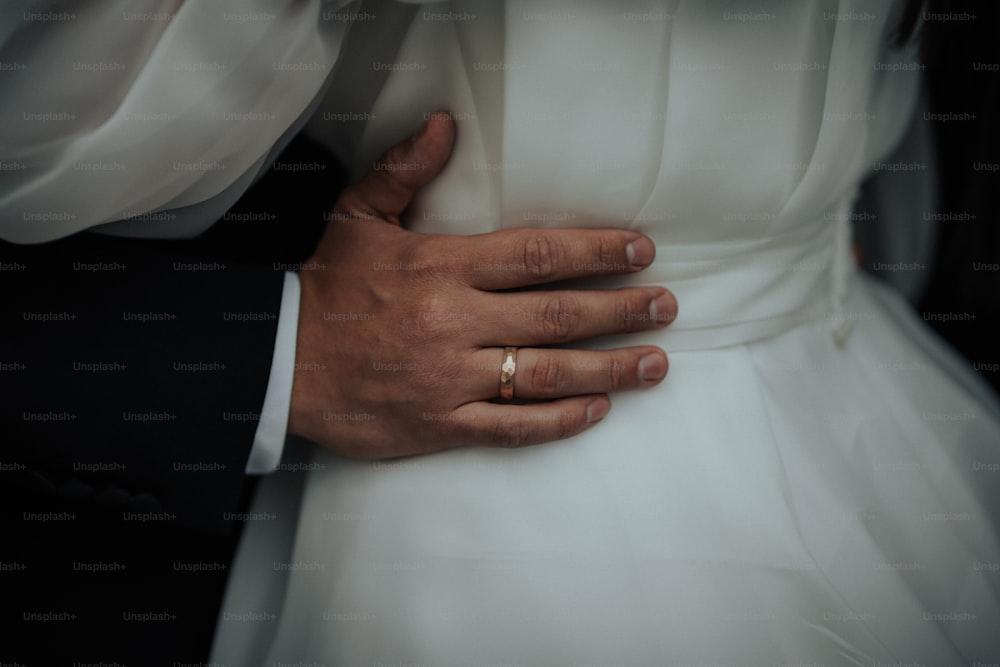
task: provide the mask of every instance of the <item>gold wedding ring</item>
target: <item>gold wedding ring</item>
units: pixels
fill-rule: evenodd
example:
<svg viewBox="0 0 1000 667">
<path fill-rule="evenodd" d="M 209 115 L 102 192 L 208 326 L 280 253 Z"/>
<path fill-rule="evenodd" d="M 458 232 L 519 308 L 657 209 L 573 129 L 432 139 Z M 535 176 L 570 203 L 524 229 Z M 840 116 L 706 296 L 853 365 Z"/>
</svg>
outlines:
<svg viewBox="0 0 1000 667">
<path fill-rule="evenodd" d="M 516 364 L 517 348 L 509 346 L 504 348 L 504 357 L 500 369 L 500 395 L 503 400 L 512 400 L 514 396 L 514 380 L 516 368 Z"/>
</svg>

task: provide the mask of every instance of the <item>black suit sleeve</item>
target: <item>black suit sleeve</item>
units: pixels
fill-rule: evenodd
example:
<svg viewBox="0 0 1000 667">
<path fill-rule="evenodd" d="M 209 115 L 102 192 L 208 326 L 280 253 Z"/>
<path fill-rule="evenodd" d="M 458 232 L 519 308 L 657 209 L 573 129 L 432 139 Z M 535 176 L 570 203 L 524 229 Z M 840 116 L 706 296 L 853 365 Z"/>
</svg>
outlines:
<svg viewBox="0 0 1000 667">
<path fill-rule="evenodd" d="M 183 241 L 125 239 L 87 232 L 49 243 L 28 246 L 0 243 L 0 288 L 4 298 L 0 311 L 0 379 L 5 397 L 0 403 L 3 438 L 0 453 L 5 490 L 16 487 L 69 500 L 83 511 L 90 507 L 120 521 L 161 521 L 218 533 L 226 532 L 239 508 L 246 464 L 268 383 L 285 270 L 294 269 L 314 248 L 341 183 L 335 163 L 315 146 L 300 138 L 280 156 L 278 166 L 302 163 L 312 170 L 273 169 L 252 188 L 228 214 L 200 238 Z"/>
<path fill-rule="evenodd" d="M 127 240 L 85 233 L 36 247 L 5 244 L 0 252 L 3 264 L 3 377 L 7 398 L 0 403 L 0 419 L 5 425 L 4 464 L 11 478 L 41 493 L 62 495 L 135 521 L 175 521 L 219 533 L 237 511 L 247 460 L 269 376 L 284 274 L 270 267 L 206 258 L 193 243 Z"/>
</svg>

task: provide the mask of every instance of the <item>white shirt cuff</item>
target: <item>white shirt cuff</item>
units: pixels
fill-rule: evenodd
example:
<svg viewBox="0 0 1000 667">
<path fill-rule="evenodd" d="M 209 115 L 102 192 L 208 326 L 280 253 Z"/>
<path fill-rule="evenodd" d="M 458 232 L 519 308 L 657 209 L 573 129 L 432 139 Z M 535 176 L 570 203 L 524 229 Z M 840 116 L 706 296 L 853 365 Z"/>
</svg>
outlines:
<svg viewBox="0 0 1000 667">
<path fill-rule="evenodd" d="M 296 272 L 286 272 L 284 281 L 271 369 L 263 406 L 249 457 L 245 469 L 246 474 L 255 475 L 266 474 L 277 470 L 281 460 L 287 429 L 293 383 L 300 298 L 300 281 Z"/>
</svg>

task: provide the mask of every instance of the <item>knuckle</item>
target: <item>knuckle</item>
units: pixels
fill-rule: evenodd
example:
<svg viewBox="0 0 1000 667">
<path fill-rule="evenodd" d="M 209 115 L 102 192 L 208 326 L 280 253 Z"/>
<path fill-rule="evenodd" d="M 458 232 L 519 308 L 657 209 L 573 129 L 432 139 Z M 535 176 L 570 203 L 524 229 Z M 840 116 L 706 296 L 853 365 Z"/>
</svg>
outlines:
<svg viewBox="0 0 1000 667">
<path fill-rule="evenodd" d="M 533 389 L 545 395 L 557 395 L 563 386 L 563 371 L 559 363 L 551 355 L 544 355 L 536 363 L 529 376 L 529 382 Z"/>
<path fill-rule="evenodd" d="M 331 222 L 348 223 L 369 221 L 377 217 L 368 205 L 364 181 L 348 185 L 339 195 L 337 204 L 329 217 Z"/>
<path fill-rule="evenodd" d="M 409 282 L 415 282 L 426 287 L 429 283 L 433 283 L 444 274 L 440 261 L 436 259 L 436 255 L 433 244 L 421 239 L 420 242 L 411 242 L 402 247 L 396 255 L 396 261 L 401 269 L 400 274 L 402 279 Z"/>
<path fill-rule="evenodd" d="M 531 427 L 526 421 L 512 417 L 505 416 L 500 418 L 491 428 L 490 438 L 494 446 L 504 448 L 516 448 L 528 444 L 531 433 Z"/>
<path fill-rule="evenodd" d="M 557 343 L 566 342 L 570 340 L 580 315 L 580 304 L 575 300 L 564 295 L 557 295 L 544 298 L 539 312 L 540 326 L 544 336 L 549 340 Z"/>
<path fill-rule="evenodd" d="M 399 334 L 408 345 L 420 345 L 452 338 L 453 332 L 453 318 L 449 315 L 447 302 L 439 295 L 432 293 L 428 293 L 413 302 L 399 320 Z"/>
<path fill-rule="evenodd" d="M 555 426 L 555 438 L 561 440 L 575 435 L 579 430 L 578 426 L 579 422 L 578 418 L 570 410 L 562 410 L 557 412 L 554 418 Z"/>
<path fill-rule="evenodd" d="M 381 153 L 377 161 L 377 164 L 384 165 L 398 163 L 403 156 L 401 144 L 395 144 Z"/>
<path fill-rule="evenodd" d="M 621 331 L 626 333 L 636 331 L 643 328 L 644 321 L 640 315 L 642 313 L 641 298 L 625 293 L 616 294 L 614 316 L 618 321 L 618 325 Z"/>
<path fill-rule="evenodd" d="M 623 253 L 619 243 L 607 236 L 601 235 L 594 243 L 592 251 L 598 266 L 610 271 L 624 269 L 624 265 L 621 258 Z"/>
<path fill-rule="evenodd" d="M 409 269 L 423 269 L 429 265 L 428 260 L 430 253 L 426 243 L 416 242 L 412 242 L 404 245 L 400 248 L 397 254 L 401 265 Z"/>
<path fill-rule="evenodd" d="M 373 167 L 377 166 L 382 171 L 393 176 L 399 172 L 398 166 L 406 163 L 409 151 L 405 144 L 401 143 L 393 146 L 382 153 L 376 162 Z"/>
<path fill-rule="evenodd" d="M 522 241 L 518 249 L 519 259 L 529 276 L 541 282 L 554 279 L 558 274 L 561 261 L 561 246 L 550 234 L 536 233 L 530 235 Z"/>
<path fill-rule="evenodd" d="M 468 257 L 463 252 L 463 247 L 456 244 L 454 237 L 444 237 L 427 234 L 423 234 L 418 237 L 419 241 L 410 244 L 409 256 L 414 272 L 414 276 L 425 281 L 432 281 L 439 284 L 443 282 L 451 284 L 461 281 L 467 270 L 468 264 Z"/>
<path fill-rule="evenodd" d="M 407 192 L 416 186 L 425 165 L 415 159 L 406 143 L 402 143 L 394 146 L 383 153 L 371 166 L 372 170 L 378 176 L 377 180 L 380 187 L 389 189 L 401 193 Z"/>
<path fill-rule="evenodd" d="M 607 375 L 608 383 L 612 391 L 618 391 L 627 388 L 626 364 L 620 359 L 616 357 L 610 357 L 606 371 Z"/>
<path fill-rule="evenodd" d="M 419 260 L 422 266 L 432 269 L 427 274 L 442 279 L 454 279 L 464 275 L 468 262 L 467 255 L 463 253 L 463 246 L 456 246 L 455 237 L 443 237 L 426 234 L 421 237 Z"/>
</svg>

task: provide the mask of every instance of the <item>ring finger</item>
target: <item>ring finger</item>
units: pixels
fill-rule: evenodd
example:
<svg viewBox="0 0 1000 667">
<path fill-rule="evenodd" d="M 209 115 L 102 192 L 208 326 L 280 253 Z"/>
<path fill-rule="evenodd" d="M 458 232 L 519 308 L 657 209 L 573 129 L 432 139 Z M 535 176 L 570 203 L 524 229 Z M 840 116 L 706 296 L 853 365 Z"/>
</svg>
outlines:
<svg viewBox="0 0 1000 667">
<path fill-rule="evenodd" d="M 514 398 L 527 399 L 551 399 L 572 396 L 608 393 L 653 386 L 664 378 L 668 367 L 667 357 L 661 349 L 650 346 L 641 346 L 603 351 L 575 350 L 540 348 L 517 348 L 513 385 Z M 500 369 L 506 357 L 504 348 L 483 348 L 472 355 L 470 376 L 475 378 L 474 395 L 468 397 L 470 401 L 500 397 Z"/>
</svg>

